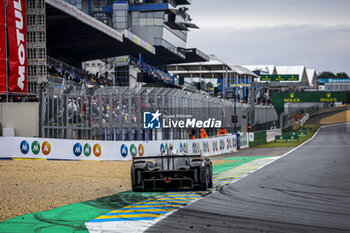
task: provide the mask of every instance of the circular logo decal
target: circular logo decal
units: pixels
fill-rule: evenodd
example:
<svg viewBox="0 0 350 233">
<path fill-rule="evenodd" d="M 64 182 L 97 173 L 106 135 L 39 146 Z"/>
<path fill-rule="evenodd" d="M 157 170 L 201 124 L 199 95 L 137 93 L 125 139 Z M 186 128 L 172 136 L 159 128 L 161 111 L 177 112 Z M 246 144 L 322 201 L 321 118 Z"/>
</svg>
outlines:
<svg viewBox="0 0 350 233">
<path fill-rule="evenodd" d="M 93 148 L 93 152 L 96 157 L 100 157 L 102 152 L 101 150 L 101 146 L 99 144 L 95 144 Z"/>
<path fill-rule="evenodd" d="M 165 149 L 164 144 L 161 144 L 160 148 L 160 152 L 163 153 L 165 152 Z"/>
<path fill-rule="evenodd" d="M 20 145 L 20 149 L 23 154 L 27 154 L 29 151 L 29 145 L 27 141 L 23 140 Z"/>
<path fill-rule="evenodd" d="M 331 97 L 331 93 L 327 93 L 327 98 L 330 98 Z"/>
<path fill-rule="evenodd" d="M 79 157 L 82 153 L 82 145 L 80 143 L 76 143 L 73 148 L 73 152 L 76 157 Z"/>
<path fill-rule="evenodd" d="M 137 155 L 137 149 L 135 145 L 133 143 L 130 147 L 130 152 L 133 157 L 136 157 Z"/>
<path fill-rule="evenodd" d="M 236 148 L 237 146 L 237 138 L 232 138 L 233 147 Z"/>
<path fill-rule="evenodd" d="M 183 146 L 183 151 L 184 153 L 188 153 L 188 143 L 184 143 Z"/>
<path fill-rule="evenodd" d="M 192 145 L 192 149 L 194 154 L 197 154 L 198 152 L 198 143 L 195 143 L 195 141 Z"/>
<path fill-rule="evenodd" d="M 141 158 L 144 154 L 144 148 L 142 144 L 140 144 L 138 148 L 138 153 Z"/>
<path fill-rule="evenodd" d="M 87 142 L 84 146 L 84 154 L 87 158 L 88 157 L 91 155 L 91 147 Z"/>
<path fill-rule="evenodd" d="M 45 155 L 49 155 L 51 151 L 51 146 L 49 142 L 45 141 L 44 143 L 43 141 L 42 148 L 42 153 Z"/>
<path fill-rule="evenodd" d="M 290 97 L 293 98 L 295 97 L 295 94 L 294 93 L 290 93 Z"/>
<path fill-rule="evenodd" d="M 38 141 L 34 141 L 31 146 L 31 151 L 32 149 L 33 154 L 38 155 L 40 151 L 40 143 Z"/>
<path fill-rule="evenodd" d="M 128 153 L 128 149 L 126 145 L 124 143 L 121 147 L 120 151 L 123 158 L 124 156 L 124 158 L 127 157 Z"/>
</svg>

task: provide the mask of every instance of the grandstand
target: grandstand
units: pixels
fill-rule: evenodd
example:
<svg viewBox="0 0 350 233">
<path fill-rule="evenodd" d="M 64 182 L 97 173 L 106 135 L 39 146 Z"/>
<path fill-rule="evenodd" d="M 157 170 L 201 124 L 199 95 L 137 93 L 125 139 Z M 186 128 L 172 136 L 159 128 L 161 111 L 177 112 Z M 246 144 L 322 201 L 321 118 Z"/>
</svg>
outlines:
<svg viewBox="0 0 350 233">
<path fill-rule="evenodd" d="M 135 72 L 140 73 L 147 63 L 147 70 L 157 69 L 157 73 L 161 75 L 161 80 L 168 86 L 170 78 L 173 82 L 172 86 L 176 85 L 175 79 L 161 69 L 167 64 L 200 61 L 206 61 L 209 57 L 196 48 L 186 49 L 187 35 L 189 28 L 199 28 L 191 22 L 191 18 L 187 11 L 188 9 L 181 6 L 190 4 L 190 1 L 147 1 L 143 2 L 133 1 L 95 1 L 31 0 L 26 0 L 28 53 L 28 93 L 38 93 L 45 84 L 52 79 L 52 72 L 48 74 L 48 70 L 59 70 L 61 75 L 54 75 L 62 78 L 63 73 L 69 73 L 74 76 L 76 80 L 86 80 L 99 85 L 104 84 L 125 86 L 130 84 L 128 76 Z M 87 78 L 86 61 L 101 59 L 101 66 L 108 69 L 101 69 Z M 142 66 L 135 70 L 131 63 L 126 67 L 118 67 L 116 57 L 125 56 L 130 56 L 130 61 L 137 59 Z M 73 75 L 69 70 L 64 71 L 56 64 L 64 64 L 82 71 Z M 153 77 L 147 77 L 142 81 L 154 81 Z M 52 63 L 53 58 L 56 62 Z"/>
<path fill-rule="evenodd" d="M 189 110 L 198 118 L 214 116 L 227 123 L 228 132 L 246 131 L 249 123 L 256 129 L 269 128 L 278 119 L 269 100 L 271 94 L 262 84 L 259 88 L 255 85 L 262 74 L 278 75 L 278 66 L 257 66 L 253 67 L 231 66 L 213 55 L 209 56 L 196 48 L 187 48 L 188 30 L 199 28 L 193 23 L 186 6 L 192 3 L 186 0 L 112 1 L 82 0 L 77 1 L 61 0 L 26 0 L 27 61 L 28 93 L 6 93 L 6 102 L 37 102 L 29 105 L 41 112 L 26 115 L 28 122 L 39 122 L 39 127 L 33 127 L 27 130 L 25 125 L 18 136 L 36 136 L 56 138 L 119 140 L 153 140 L 157 139 L 186 138 L 188 129 L 176 131 L 142 130 L 141 113 L 135 109 L 152 110 L 162 108 L 167 114 L 169 109 L 175 113 L 184 113 Z M 300 86 L 309 82 L 303 68 Z M 239 124 L 230 122 L 232 115 L 238 115 Z M 199 106 L 197 110 L 187 109 Z M 217 134 L 213 131 L 207 132 L 212 135 Z M 290 88 L 290 83 L 284 86 Z M 5 99 L 0 96 L 1 102 Z"/>
<path fill-rule="evenodd" d="M 179 64 L 170 64 L 167 68 L 170 73 L 190 83 L 196 84 L 197 88 L 202 90 L 211 92 L 216 95 L 219 93 L 222 97 L 232 99 L 239 99 L 237 101 L 248 102 L 249 91 L 250 83 L 258 76 L 247 69 L 240 66 L 231 66 L 224 62 L 214 55 L 210 55 L 209 61 Z"/>
</svg>

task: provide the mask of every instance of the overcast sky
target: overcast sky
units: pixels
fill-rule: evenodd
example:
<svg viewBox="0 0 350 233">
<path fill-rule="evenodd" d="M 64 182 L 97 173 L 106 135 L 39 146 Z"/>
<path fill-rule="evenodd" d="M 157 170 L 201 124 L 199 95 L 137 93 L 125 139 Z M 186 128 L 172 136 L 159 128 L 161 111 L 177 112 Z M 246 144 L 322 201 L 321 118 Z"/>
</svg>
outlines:
<svg viewBox="0 0 350 233">
<path fill-rule="evenodd" d="M 208 54 L 215 54 L 225 62 L 230 64 L 247 65 L 251 64 L 296 65 L 304 65 L 308 68 L 316 68 L 317 72 L 326 71 L 339 72 L 344 71 L 350 74 L 350 0 L 192 0 L 192 5 L 189 12 L 195 24 L 199 26 L 200 30 L 191 30 L 189 37 L 189 47 L 196 47 Z"/>
</svg>

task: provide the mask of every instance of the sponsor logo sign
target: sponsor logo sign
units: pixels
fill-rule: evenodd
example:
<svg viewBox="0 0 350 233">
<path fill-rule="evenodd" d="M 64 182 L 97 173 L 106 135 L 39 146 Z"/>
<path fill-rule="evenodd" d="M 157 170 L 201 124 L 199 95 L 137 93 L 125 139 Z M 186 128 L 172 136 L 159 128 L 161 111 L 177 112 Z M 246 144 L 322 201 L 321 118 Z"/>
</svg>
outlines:
<svg viewBox="0 0 350 233">
<path fill-rule="evenodd" d="M 88 157 L 91 155 L 91 147 L 87 142 L 84 146 L 84 154 L 87 158 Z"/>
<path fill-rule="evenodd" d="M 95 144 L 93 148 L 93 152 L 96 157 L 100 157 L 102 153 L 102 150 L 100 145 L 99 144 Z"/>
<path fill-rule="evenodd" d="M 82 153 L 82 145 L 80 143 L 76 143 L 73 147 L 73 152 L 76 157 L 79 157 Z"/>
<path fill-rule="evenodd" d="M 160 152 L 163 153 L 165 152 L 165 147 L 163 143 L 162 143 L 160 147 Z"/>
<path fill-rule="evenodd" d="M 290 134 L 288 135 L 292 136 L 296 136 L 303 137 L 307 136 L 308 133 L 304 131 L 299 131 L 295 132 L 290 132 Z"/>
<path fill-rule="evenodd" d="M 136 144 L 132 144 L 130 147 L 130 154 L 134 157 L 136 157 L 138 152 L 137 153 L 137 149 L 135 145 Z"/>
<path fill-rule="evenodd" d="M 2 93 L 6 91 L 6 50 L 5 45 L 6 47 L 5 38 L 5 24 L 4 7 L 5 5 L 3 1 L 0 4 L 0 93 Z"/>
<path fill-rule="evenodd" d="M 160 118 L 162 114 L 158 111 L 156 112 L 144 112 L 144 129 L 160 129 L 161 127 L 161 118 Z"/>
<path fill-rule="evenodd" d="M 326 97 L 322 98 L 320 98 L 320 102 L 337 102 L 337 98 L 332 97 L 332 94 L 328 92 L 327 94 L 326 92 Z"/>
<path fill-rule="evenodd" d="M 124 156 L 124 158 L 127 157 L 128 153 L 128 149 L 126 145 L 124 143 L 121 147 L 120 152 L 123 158 Z"/>
<path fill-rule="evenodd" d="M 299 75 L 297 74 L 293 74 L 291 75 L 261 75 L 260 78 L 261 81 L 299 81 Z"/>
<path fill-rule="evenodd" d="M 23 140 L 20 145 L 20 149 L 23 154 L 27 154 L 29 151 L 29 143 L 25 140 Z"/>
<path fill-rule="evenodd" d="M 299 141 L 299 137 L 297 136 L 276 136 L 275 139 L 276 142 L 297 142 Z"/>
<path fill-rule="evenodd" d="M 138 148 L 138 153 L 141 158 L 143 156 L 145 152 L 144 147 L 141 143 Z"/>
<path fill-rule="evenodd" d="M 40 151 L 40 143 L 38 141 L 34 141 L 31 146 L 31 147 L 33 154 L 38 155 Z"/>
<path fill-rule="evenodd" d="M 9 78 L 9 92 L 27 92 L 27 67 L 26 26 L 26 17 L 25 10 L 26 12 L 25 0 L 9 0 L 7 7 L 8 38 L 9 58 L 9 65 L 10 69 Z"/>
<path fill-rule="evenodd" d="M 293 103 L 297 103 L 301 102 L 300 98 L 295 98 L 295 93 L 290 93 L 290 97 L 288 98 L 284 98 L 284 102 L 287 103 L 288 102 Z"/>
<path fill-rule="evenodd" d="M 216 118 L 210 118 L 204 121 L 202 120 L 198 120 L 187 115 L 171 115 L 163 116 L 161 119 L 162 113 L 161 114 L 158 109 L 158 111 L 154 112 L 144 112 L 144 119 L 143 126 L 144 124 L 144 129 L 149 129 L 172 128 L 221 128 L 223 123 L 219 120 L 214 119 Z"/>
<path fill-rule="evenodd" d="M 48 141 L 44 141 L 42 145 L 42 153 L 45 155 L 49 155 L 51 151 L 51 145 Z"/>
</svg>

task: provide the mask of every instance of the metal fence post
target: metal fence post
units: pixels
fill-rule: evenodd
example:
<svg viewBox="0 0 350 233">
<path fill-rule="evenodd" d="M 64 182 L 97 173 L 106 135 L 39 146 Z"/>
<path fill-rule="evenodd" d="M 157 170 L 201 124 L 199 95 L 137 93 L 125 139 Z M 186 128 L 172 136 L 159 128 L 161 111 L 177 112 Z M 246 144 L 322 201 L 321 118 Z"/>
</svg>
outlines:
<svg viewBox="0 0 350 233">
<path fill-rule="evenodd" d="M 102 93 L 99 93 L 99 97 L 98 100 L 99 98 L 98 108 L 99 124 L 99 134 L 98 136 L 100 140 L 102 140 L 103 130 L 102 120 L 103 116 L 102 105 Z"/>
<path fill-rule="evenodd" d="M 113 111 L 113 104 L 112 95 L 110 94 L 108 95 L 109 101 L 109 105 L 108 103 L 109 109 L 109 140 L 113 140 L 113 132 L 112 128 L 113 130 L 114 119 L 112 115 Z"/>
<path fill-rule="evenodd" d="M 40 131 L 39 135 L 42 139 L 43 138 L 45 137 L 44 120 L 45 116 L 44 113 L 45 103 L 44 105 L 45 100 L 44 102 L 45 97 L 45 93 L 41 92 L 40 97 L 41 98 L 40 101 L 40 114 L 39 123 Z"/>
</svg>

